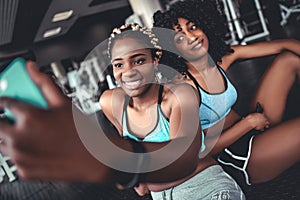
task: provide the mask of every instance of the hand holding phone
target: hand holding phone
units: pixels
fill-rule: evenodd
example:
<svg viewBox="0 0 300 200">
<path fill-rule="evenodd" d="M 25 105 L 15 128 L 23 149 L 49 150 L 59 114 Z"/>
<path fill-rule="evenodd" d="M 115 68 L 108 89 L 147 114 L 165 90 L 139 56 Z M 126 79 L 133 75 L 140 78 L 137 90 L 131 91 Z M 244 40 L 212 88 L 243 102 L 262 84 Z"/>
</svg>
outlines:
<svg viewBox="0 0 300 200">
<path fill-rule="evenodd" d="M 48 104 L 37 86 L 31 79 L 27 71 L 26 66 L 26 61 L 22 58 L 15 58 L 6 68 L 0 75 L 0 96 L 4 96 L 18 99 L 32 104 L 39 107 L 43 108 L 47 108 Z M 7 117 L 14 122 L 13 114 L 7 109 L 5 109 L 4 112 Z"/>
</svg>

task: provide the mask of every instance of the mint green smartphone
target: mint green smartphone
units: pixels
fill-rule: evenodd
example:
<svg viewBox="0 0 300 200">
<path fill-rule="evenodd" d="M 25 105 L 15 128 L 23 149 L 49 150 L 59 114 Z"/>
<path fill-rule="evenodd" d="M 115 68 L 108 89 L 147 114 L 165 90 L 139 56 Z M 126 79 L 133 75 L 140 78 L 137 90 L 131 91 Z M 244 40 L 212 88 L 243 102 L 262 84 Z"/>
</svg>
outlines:
<svg viewBox="0 0 300 200">
<path fill-rule="evenodd" d="M 25 101 L 39 107 L 43 108 L 47 108 L 48 104 L 37 86 L 31 79 L 27 71 L 26 66 L 26 61 L 22 58 L 16 58 L 10 63 L 0 75 L 0 96 L 12 97 L 20 100 Z M 5 109 L 4 112 L 9 119 L 14 121 L 14 118 L 11 112 L 7 109 Z"/>
</svg>

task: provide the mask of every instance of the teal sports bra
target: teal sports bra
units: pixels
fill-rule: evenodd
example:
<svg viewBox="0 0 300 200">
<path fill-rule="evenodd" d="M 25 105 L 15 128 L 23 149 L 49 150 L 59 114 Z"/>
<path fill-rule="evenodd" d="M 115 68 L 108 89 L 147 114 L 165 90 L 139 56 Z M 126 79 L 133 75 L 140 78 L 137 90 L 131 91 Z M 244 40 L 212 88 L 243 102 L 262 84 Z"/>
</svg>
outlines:
<svg viewBox="0 0 300 200">
<path fill-rule="evenodd" d="M 123 137 L 124 138 L 129 138 L 139 142 L 165 142 L 170 140 L 170 125 L 168 120 L 163 113 L 161 109 L 162 94 L 163 90 L 163 85 L 160 85 L 158 97 L 158 104 L 157 109 L 158 117 L 155 128 L 150 132 L 143 138 L 139 138 L 130 132 L 127 121 L 127 114 L 126 109 L 129 103 L 129 98 L 130 97 L 126 96 L 123 109 L 122 123 Z M 205 149 L 204 138 L 204 134 L 202 131 L 202 141 L 201 151 L 202 153 Z"/>
<path fill-rule="evenodd" d="M 225 89 L 223 92 L 217 93 L 210 93 L 204 90 L 199 84 L 193 76 L 187 71 L 187 74 L 189 77 L 194 83 L 197 88 L 198 91 L 201 98 L 201 102 L 200 106 L 199 111 L 200 120 L 203 131 L 204 130 L 211 127 L 217 123 L 229 114 L 231 108 L 235 103 L 237 99 L 237 92 L 235 88 L 229 80 L 226 75 L 222 68 L 220 66 L 216 66 L 222 75 L 225 81 Z"/>
<path fill-rule="evenodd" d="M 165 117 L 161 109 L 160 105 L 162 100 L 162 95 L 163 87 L 164 86 L 160 85 L 158 99 L 158 103 L 157 110 L 158 116 L 155 128 L 150 132 L 143 138 L 139 138 L 136 136 L 130 133 L 130 131 L 128 127 L 127 118 L 127 114 L 126 109 L 129 103 L 129 98 L 130 97 L 126 96 L 124 104 L 122 122 L 123 136 L 124 138 L 128 138 L 141 142 L 162 142 L 169 141 L 170 139 L 170 131 L 169 129 L 170 127 L 168 119 Z"/>
</svg>

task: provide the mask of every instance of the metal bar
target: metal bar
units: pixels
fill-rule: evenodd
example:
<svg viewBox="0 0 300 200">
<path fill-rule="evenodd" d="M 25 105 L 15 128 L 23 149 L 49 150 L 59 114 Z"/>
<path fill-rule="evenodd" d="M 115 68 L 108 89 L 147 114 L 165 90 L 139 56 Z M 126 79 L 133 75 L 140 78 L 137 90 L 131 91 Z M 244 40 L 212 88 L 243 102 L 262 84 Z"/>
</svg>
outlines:
<svg viewBox="0 0 300 200">
<path fill-rule="evenodd" d="M 228 24 L 228 26 L 232 40 L 231 44 L 233 45 L 238 44 L 234 30 L 233 23 L 232 25 L 232 21 L 229 11 L 228 6 L 226 2 L 226 0 L 222 0 L 224 7 L 224 11 Z"/>
<path fill-rule="evenodd" d="M 229 8 L 232 18 L 232 20 L 235 26 L 237 34 L 239 39 L 242 39 L 244 37 L 243 30 L 239 22 L 239 20 L 236 13 L 237 12 L 234 6 L 234 2 L 233 4 L 232 0 L 227 0 L 227 1 Z"/>
<path fill-rule="evenodd" d="M 266 25 L 264 16 L 263 15 L 259 0 L 254 0 L 256 7 L 258 11 L 258 15 L 260 19 L 261 23 L 264 33 L 269 34 L 269 32 Z"/>
</svg>

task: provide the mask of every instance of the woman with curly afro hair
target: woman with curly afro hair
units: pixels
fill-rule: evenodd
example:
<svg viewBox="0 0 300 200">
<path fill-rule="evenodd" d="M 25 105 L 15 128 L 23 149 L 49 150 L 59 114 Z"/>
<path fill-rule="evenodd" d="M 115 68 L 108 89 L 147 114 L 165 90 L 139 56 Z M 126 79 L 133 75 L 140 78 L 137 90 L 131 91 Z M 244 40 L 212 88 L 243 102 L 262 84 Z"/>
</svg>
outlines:
<svg viewBox="0 0 300 200">
<path fill-rule="evenodd" d="M 202 128 L 205 134 L 205 143 L 210 154 L 218 156 L 219 162 L 241 172 L 247 184 L 265 182 L 272 179 L 300 160 L 300 118 L 296 118 L 289 121 L 282 121 L 288 94 L 294 82 L 299 81 L 300 71 L 300 42 L 296 40 L 277 40 L 241 46 L 230 46 L 226 44 L 225 37 L 227 29 L 225 18 L 219 6 L 209 0 L 187 0 L 185 1 L 178 1 L 170 6 L 168 10 L 164 12 L 159 11 L 154 14 L 154 27 L 172 29 L 175 33 L 168 37 L 159 35 L 163 49 L 177 49 L 172 53 L 176 54 L 176 63 L 168 64 L 174 67 L 184 75 L 175 77 L 176 81 L 183 81 L 190 84 L 198 91 L 201 100 L 199 112 Z M 240 59 L 244 59 L 264 56 L 278 54 L 263 76 L 251 102 L 250 114 L 242 118 L 231 109 L 237 99 L 237 91 L 226 76 L 226 72 L 234 62 Z M 175 58 L 164 59 L 171 62 Z M 257 105 L 258 111 L 254 112 Z"/>
</svg>

